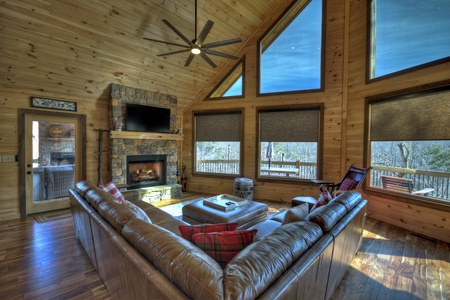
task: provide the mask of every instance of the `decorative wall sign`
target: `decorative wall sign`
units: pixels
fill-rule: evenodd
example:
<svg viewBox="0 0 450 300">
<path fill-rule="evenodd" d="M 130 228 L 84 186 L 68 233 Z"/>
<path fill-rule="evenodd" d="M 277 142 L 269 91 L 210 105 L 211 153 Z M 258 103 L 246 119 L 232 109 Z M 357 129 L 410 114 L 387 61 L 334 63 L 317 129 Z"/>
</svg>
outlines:
<svg viewBox="0 0 450 300">
<path fill-rule="evenodd" d="M 32 107 L 45 108 L 58 110 L 73 111 L 77 111 L 77 103 L 75 102 L 70 101 L 58 100 L 43 98 L 32 97 L 31 100 L 31 105 Z"/>
<path fill-rule="evenodd" d="M 59 138 L 63 137 L 66 133 L 65 129 L 63 127 L 59 126 L 54 126 L 49 128 L 48 133 L 49 133 L 51 137 L 55 138 Z"/>
</svg>

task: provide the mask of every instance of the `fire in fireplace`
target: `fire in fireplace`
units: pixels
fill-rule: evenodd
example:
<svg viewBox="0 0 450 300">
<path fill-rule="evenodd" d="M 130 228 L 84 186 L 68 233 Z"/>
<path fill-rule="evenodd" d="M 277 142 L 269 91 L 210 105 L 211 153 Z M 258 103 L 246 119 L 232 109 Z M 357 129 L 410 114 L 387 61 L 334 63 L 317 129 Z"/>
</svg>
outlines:
<svg viewBox="0 0 450 300">
<path fill-rule="evenodd" d="M 166 155 L 128 155 L 127 158 L 127 184 L 129 185 L 128 189 L 133 189 L 152 186 L 165 185 L 166 183 Z"/>
</svg>

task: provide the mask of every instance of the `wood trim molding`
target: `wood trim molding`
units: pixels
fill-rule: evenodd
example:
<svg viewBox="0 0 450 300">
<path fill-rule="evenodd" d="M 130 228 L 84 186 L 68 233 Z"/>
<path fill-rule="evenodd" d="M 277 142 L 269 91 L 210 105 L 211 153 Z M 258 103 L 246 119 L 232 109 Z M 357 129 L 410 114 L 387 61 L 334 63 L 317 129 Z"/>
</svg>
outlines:
<svg viewBox="0 0 450 300">
<path fill-rule="evenodd" d="M 173 134 L 157 133 L 141 132 L 119 131 L 111 131 L 110 137 L 114 139 L 114 138 L 123 139 L 145 139 L 166 140 L 178 140 L 182 141 L 184 138 L 184 136 L 179 134 Z"/>
</svg>

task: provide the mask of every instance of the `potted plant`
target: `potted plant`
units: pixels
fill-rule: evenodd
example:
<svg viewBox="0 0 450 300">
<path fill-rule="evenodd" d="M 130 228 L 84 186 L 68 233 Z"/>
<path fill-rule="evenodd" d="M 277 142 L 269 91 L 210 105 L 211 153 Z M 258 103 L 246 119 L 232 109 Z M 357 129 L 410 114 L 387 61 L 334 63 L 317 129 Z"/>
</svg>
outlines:
<svg viewBox="0 0 450 300">
<path fill-rule="evenodd" d="M 115 126 L 115 130 L 120 131 L 122 131 L 123 123 L 122 121 L 116 121 Z"/>
</svg>

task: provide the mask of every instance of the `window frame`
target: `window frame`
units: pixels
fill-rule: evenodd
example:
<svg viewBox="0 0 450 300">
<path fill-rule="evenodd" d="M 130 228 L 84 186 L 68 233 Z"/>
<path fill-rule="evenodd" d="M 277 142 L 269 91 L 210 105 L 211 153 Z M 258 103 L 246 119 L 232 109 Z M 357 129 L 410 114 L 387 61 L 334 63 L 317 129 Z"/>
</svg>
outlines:
<svg viewBox="0 0 450 300">
<path fill-rule="evenodd" d="M 371 163 L 372 154 L 370 132 L 370 128 L 371 118 L 370 113 L 371 109 L 370 107 L 372 103 L 388 101 L 395 98 L 399 100 L 407 99 L 408 97 L 415 96 L 422 94 L 430 94 L 442 90 L 446 90 L 450 92 L 450 82 L 447 80 L 405 89 L 366 97 L 365 100 L 365 112 L 364 137 L 365 145 L 363 159 L 367 166 L 372 167 L 372 161 Z M 386 195 L 391 196 L 400 201 L 413 201 L 419 203 L 427 203 L 436 204 L 440 206 L 450 206 L 450 202 L 445 200 L 412 194 L 410 194 L 383 189 L 382 187 L 375 186 L 371 186 L 372 176 L 372 170 L 368 174 L 363 186 L 364 191 L 376 195 Z"/>
<path fill-rule="evenodd" d="M 229 100 L 234 99 L 238 99 L 245 98 L 245 56 L 243 56 L 233 67 L 222 79 L 212 90 L 205 99 L 205 101 Z M 227 88 L 225 89 L 225 93 L 230 89 L 239 78 L 239 76 L 233 80 L 231 80 L 231 76 L 236 72 L 241 64 L 241 68 L 242 86 L 242 95 L 230 96 L 211 97 L 213 94 L 223 86 L 227 84 Z M 230 83 L 226 83 L 230 80 Z"/>
<path fill-rule="evenodd" d="M 323 160 L 324 138 L 324 113 L 325 105 L 322 103 L 315 103 L 313 104 L 287 105 L 277 106 L 266 106 L 256 107 L 256 134 L 255 157 L 255 180 L 259 182 L 293 183 L 310 183 L 314 180 L 321 179 L 323 178 Z M 260 147 L 261 143 L 260 130 L 260 112 L 275 111 L 298 110 L 310 110 L 312 109 L 317 109 L 319 114 L 318 127 L 317 157 L 316 170 L 317 178 L 313 179 L 286 177 L 280 177 L 260 176 L 260 159 L 262 150 Z"/>
<path fill-rule="evenodd" d="M 226 178 L 228 179 L 238 177 L 243 177 L 244 159 L 244 139 L 245 117 L 245 108 L 232 108 L 228 109 L 202 110 L 192 111 L 192 172 L 193 176 L 205 177 Z M 240 138 L 239 169 L 239 174 L 214 173 L 200 172 L 196 171 L 197 154 L 196 139 L 197 134 L 196 125 L 196 115 L 201 115 L 228 114 L 226 113 L 239 113 L 241 118 Z"/>
<path fill-rule="evenodd" d="M 313 89 L 297 90 L 265 93 L 261 93 L 261 62 L 262 48 L 261 43 L 270 32 L 276 29 L 276 33 L 268 43 L 268 44 L 272 44 L 280 34 L 284 31 L 286 27 L 290 25 L 295 18 L 298 17 L 312 0 L 302 0 L 298 1 L 293 1 L 288 7 L 269 28 L 257 41 L 257 49 L 256 70 L 257 74 L 256 87 L 256 96 L 260 97 L 278 95 L 299 94 L 303 93 L 320 92 L 325 91 L 325 81 L 326 59 L 326 32 L 327 28 L 326 15 L 327 1 L 322 0 L 322 22 L 321 45 L 320 87 Z M 299 5 L 299 11 L 290 16 L 291 10 L 294 10 L 296 5 Z"/>
<path fill-rule="evenodd" d="M 366 84 L 368 84 L 391 78 L 397 77 L 406 74 L 414 72 L 449 62 L 450 62 L 450 55 L 446 57 L 436 60 L 425 63 L 401 70 L 391 73 L 377 77 L 371 78 L 373 57 L 372 52 L 376 45 L 372 44 L 373 35 L 375 28 L 372 28 L 372 14 L 373 2 L 377 0 L 369 0 L 367 6 L 367 32 L 366 57 Z"/>
</svg>

